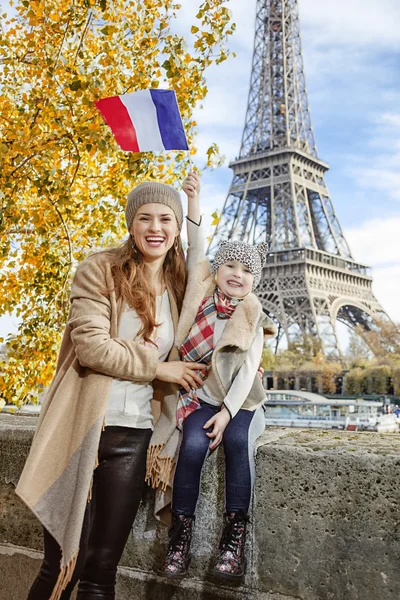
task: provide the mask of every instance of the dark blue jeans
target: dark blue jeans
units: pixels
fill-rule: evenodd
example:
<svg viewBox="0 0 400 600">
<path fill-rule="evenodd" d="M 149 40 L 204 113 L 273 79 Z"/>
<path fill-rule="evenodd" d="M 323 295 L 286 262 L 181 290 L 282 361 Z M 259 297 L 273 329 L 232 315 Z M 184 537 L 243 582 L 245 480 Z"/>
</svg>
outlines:
<svg viewBox="0 0 400 600">
<path fill-rule="evenodd" d="M 224 449 L 226 470 L 225 479 L 225 500 L 227 512 L 248 512 L 254 483 L 254 452 L 256 440 L 265 429 L 264 412 L 261 408 L 254 411 L 240 410 L 226 427 L 222 441 Z M 178 515 L 194 515 L 199 494 L 201 472 L 205 461 L 210 453 L 209 446 L 213 439 L 206 436 L 206 431 L 211 432 L 212 428 L 207 430 L 203 429 L 204 424 L 220 410 L 220 406 L 214 406 L 201 401 L 201 408 L 190 414 L 184 422 L 182 441 L 173 483 L 172 512 Z"/>
</svg>

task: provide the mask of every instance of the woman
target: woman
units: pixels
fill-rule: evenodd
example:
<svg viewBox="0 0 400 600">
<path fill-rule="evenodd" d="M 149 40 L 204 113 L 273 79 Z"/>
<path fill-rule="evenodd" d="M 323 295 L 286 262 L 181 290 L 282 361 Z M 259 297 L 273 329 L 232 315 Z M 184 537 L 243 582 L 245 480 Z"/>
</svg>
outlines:
<svg viewBox="0 0 400 600">
<path fill-rule="evenodd" d="M 115 582 L 117 567 L 136 514 L 143 488 L 147 448 L 152 432 L 151 400 L 153 396 L 152 381 L 178 383 L 188 390 L 202 381 L 196 371 L 203 366 L 175 361 L 164 364 L 171 347 L 185 288 L 186 269 L 180 237 L 183 215 L 179 193 L 171 187 L 157 182 L 145 182 L 135 188 L 128 196 L 126 219 L 130 237 L 120 248 L 98 253 L 85 260 L 77 269 L 71 292 L 71 307 L 54 378 L 47 395 L 29 455 L 16 492 L 44 525 L 45 558 L 40 572 L 29 593 L 28 600 L 67 600 L 79 579 L 78 600 L 111 600 L 115 598 Z M 196 261 L 196 238 L 199 221 L 199 178 L 191 172 L 183 185 L 188 198 L 189 261 Z"/>
</svg>

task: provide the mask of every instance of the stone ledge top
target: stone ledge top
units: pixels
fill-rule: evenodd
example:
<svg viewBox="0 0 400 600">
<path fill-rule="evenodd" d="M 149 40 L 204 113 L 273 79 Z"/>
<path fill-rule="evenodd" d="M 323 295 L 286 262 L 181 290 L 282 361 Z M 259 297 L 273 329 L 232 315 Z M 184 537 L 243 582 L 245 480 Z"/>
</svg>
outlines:
<svg viewBox="0 0 400 600">
<path fill-rule="evenodd" d="M 258 451 L 270 446 L 288 449 L 292 448 L 297 450 L 300 448 L 310 452 L 316 452 L 320 451 L 326 454 L 327 452 L 344 453 L 386 455 L 400 456 L 400 435 L 396 433 L 379 434 L 374 432 L 360 432 L 336 430 L 277 428 L 268 427 L 257 442 Z"/>
<path fill-rule="evenodd" d="M 38 420 L 38 416 L 22 416 L 11 414 L 5 413 L 1 414 L 0 412 L 0 432 L 6 430 L 12 429 L 16 430 L 21 429 L 34 431 L 36 427 Z"/>
<path fill-rule="evenodd" d="M 387 455 L 400 456 L 400 435 L 395 433 L 391 434 L 380 434 L 372 432 L 359 432 L 335 430 L 320 430 L 267 427 L 265 431 L 257 441 L 258 452 L 273 447 L 289 450 L 294 448 L 312 452 L 323 452 L 364 454 Z M 4 413 L 0 415 L 0 438 L 2 433 L 6 435 L 14 432 L 23 431 L 27 434 L 33 433 L 38 421 L 38 416 L 23 416 Z"/>
</svg>

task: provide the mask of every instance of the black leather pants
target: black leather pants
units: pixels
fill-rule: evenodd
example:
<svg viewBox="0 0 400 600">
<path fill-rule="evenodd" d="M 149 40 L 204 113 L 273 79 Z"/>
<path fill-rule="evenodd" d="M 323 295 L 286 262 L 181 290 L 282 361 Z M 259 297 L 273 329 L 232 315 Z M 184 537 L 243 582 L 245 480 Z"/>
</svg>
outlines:
<svg viewBox="0 0 400 600">
<path fill-rule="evenodd" d="M 99 448 L 99 465 L 94 473 L 92 501 L 87 505 L 76 567 L 71 581 L 61 596 L 61 600 L 68 600 L 77 582 L 79 581 L 77 600 L 114 600 L 117 567 L 134 521 L 143 491 L 147 449 L 152 433 L 150 429 L 136 429 L 120 427 L 107 427 L 101 436 Z M 61 551 L 56 540 L 44 529 L 44 559 L 40 572 L 29 593 L 28 600 L 49 600 L 59 574 Z"/>
</svg>

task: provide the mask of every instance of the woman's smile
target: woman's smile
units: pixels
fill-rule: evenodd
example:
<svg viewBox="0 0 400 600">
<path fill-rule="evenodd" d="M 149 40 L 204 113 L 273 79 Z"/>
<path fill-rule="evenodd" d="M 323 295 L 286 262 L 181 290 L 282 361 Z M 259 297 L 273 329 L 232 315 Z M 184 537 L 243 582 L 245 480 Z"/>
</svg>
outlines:
<svg viewBox="0 0 400 600">
<path fill-rule="evenodd" d="M 150 247 L 159 248 L 164 242 L 166 238 L 162 236 L 146 236 L 145 238 L 146 242 Z"/>
</svg>

